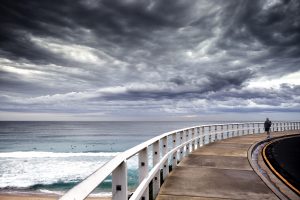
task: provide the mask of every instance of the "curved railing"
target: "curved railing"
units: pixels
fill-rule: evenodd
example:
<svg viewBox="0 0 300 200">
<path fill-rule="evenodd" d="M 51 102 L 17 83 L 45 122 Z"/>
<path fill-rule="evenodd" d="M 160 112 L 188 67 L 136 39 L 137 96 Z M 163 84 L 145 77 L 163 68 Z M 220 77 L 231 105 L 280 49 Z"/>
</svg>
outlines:
<svg viewBox="0 0 300 200">
<path fill-rule="evenodd" d="M 110 175 L 112 175 L 112 200 L 129 200 L 149 199 L 149 185 L 151 181 L 151 195 L 154 199 L 159 191 L 161 184 L 168 174 L 170 169 L 174 169 L 183 158 L 186 155 L 204 145 L 215 141 L 242 135 L 264 133 L 263 122 L 250 122 L 248 123 L 214 124 L 208 125 L 195 126 L 168 132 L 153 138 L 130 149 L 124 152 L 119 154 L 66 193 L 60 200 L 77 200 L 84 199 L 101 183 Z M 139 184 L 132 194 L 128 197 L 127 168 L 127 160 L 138 154 L 138 163 Z M 273 122 L 271 130 L 275 131 L 295 130 L 300 128 L 300 122 Z M 153 166 L 149 171 L 149 157 L 152 160 Z"/>
</svg>

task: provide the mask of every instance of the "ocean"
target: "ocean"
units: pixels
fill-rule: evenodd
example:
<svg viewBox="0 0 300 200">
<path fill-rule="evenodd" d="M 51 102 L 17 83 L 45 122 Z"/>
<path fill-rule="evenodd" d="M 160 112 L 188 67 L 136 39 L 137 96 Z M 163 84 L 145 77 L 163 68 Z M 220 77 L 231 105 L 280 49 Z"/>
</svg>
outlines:
<svg viewBox="0 0 300 200">
<path fill-rule="evenodd" d="M 168 131 L 191 126 L 205 124 L 209 124 L 212 122 L 140 122 L 142 121 L 134 122 L 129 122 L 0 122 L 0 192 L 11 193 L 38 193 L 57 194 L 61 195 L 118 154 L 132 147 L 153 137 Z M 136 157 L 133 157 L 128 163 L 128 185 L 130 189 L 134 189 L 138 182 Z M 111 187 L 111 177 L 108 177 L 93 193 L 94 196 L 106 196 L 110 195 Z"/>
</svg>

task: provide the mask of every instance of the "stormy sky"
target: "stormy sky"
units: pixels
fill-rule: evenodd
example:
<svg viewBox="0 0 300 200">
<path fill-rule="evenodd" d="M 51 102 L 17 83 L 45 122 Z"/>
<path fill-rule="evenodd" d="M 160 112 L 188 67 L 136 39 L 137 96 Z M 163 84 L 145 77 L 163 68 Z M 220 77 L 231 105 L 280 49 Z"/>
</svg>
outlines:
<svg viewBox="0 0 300 200">
<path fill-rule="evenodd" d="M 32 0 L 28 1 L 14 0 L 1 0 L 0 8 L 0 120 L 262 120 L 266 117 L 278 120 L 300 120 L 300 1 L 296 0 L 147 0 Z"/>
</svg>

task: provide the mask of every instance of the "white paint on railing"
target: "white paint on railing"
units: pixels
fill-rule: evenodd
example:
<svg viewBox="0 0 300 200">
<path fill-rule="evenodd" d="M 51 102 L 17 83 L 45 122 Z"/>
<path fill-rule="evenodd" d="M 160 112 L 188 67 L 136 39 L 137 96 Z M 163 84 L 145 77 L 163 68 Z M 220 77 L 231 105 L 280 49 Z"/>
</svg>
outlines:
<svg viewBox="0 0 300 200">
<path fill-rule="evenodd" d="M 123 161 L 117 168 L 116 167 L 112 173 L 112 198 L 114 199 L 123 200 L 127 200 L 128 193 L 127 184 L 127 165 L 126 161 Z"/>
<path fill-rule="evenodd" d="M 168 152 L 168 147 L 167 136 L 165 136 L 162 140 L 162 156 L 165 156 Z M 165 179 L 168 175 L 169 174 L 169 170 L 168 159 L 166 159 L 166 160 L 163 164 L 163 180 L 165 180 Z"/>
<path fill-rule="evenodd" d="M 153 144 L 153 166 L 156 166 L 159 162 L 160 149 L 159 146 L 159 140 L 157 141 Z M 160 171 L 157 171 L 155 174 L 155 176 L 153 180 L 153 194 L 155 197 L 158 193 L 160 188 Z"/>
<path fill-rule="evenodd" d="M 139 152 L 139 184 L 148 176 L 148 147 L 145 148 Z M 149 187 L 146 187 L 144 192 L 143 195 L 142 194 L 144 200 L 148 200 L 149 198 Z"/>
<path fill-rule="evenodd" d="M 177 167 L 177 162 L 182 160 L 184 156 L 196 149 L 208 143 L 240 135 L 261 133 L 264 132 L 263 126 L 263 122 L 253 122 L 250 123 L 215 124 L 211 125 L 195 126 L 168 132 L 153 138 L 130 149 L 118 155 L 100 168 L 80 183 L 66 193 L 60 200 L 78 200 L 85 199 L 99 184 L 103 182 L 106 177 L 112 174 L 112 196 L 113 200 L 128 200 L 127 171 L 127 160 L 133 156 L 138 155 L 139 177 L 139 184 L 138 186 L 130 198 L 130 200 L 149 199 L 149 184 L 152 180 L 152 194 L 155 199 L 160 189 L 160 171 L 162 170 L 163 176 L 163 180 L 166 178 L 169 172 L 169 158 L 173 169 Z M 272 128 L 273 131 L 295 130 L 300 128 L 300 122 L 274 122 Z M 148 170 L 148 149 L 152 144 L 152 157 L 153 167 L 149 173 Z M 168 148 L 168 139 L 172 139 L 170 148 Z"/>
<path fill-rule="evenodd" d="M 172 158 L 172 170 L 176 168 L 177 164 L 177 152 L 176 150 L 173 154 L 171 160 Z M 172 146 L 174 150 L 177 146 L 177 135 L 178 134 L 174 133 L 172 135 L 172 140 L 173 146 Z M 156 196 L 155 194 L 154 196 Z"/>
</svg>

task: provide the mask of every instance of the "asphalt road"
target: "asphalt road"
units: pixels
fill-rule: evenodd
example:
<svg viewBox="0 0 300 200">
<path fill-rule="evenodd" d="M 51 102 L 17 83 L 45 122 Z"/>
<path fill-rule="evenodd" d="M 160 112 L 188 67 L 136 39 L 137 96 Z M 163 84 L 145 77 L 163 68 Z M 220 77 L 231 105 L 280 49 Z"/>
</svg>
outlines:
<svg viewBox="0 0 300 200">
<path fill-rule="evenodd" d="M 299 191 L 300 191 L 300 135 L 296 136 L 284 138 L 283 138 L 272 143 L 266 147 L 266 156 L 269 161 L 275 170 L 294 187 Z"/>
</svg>

